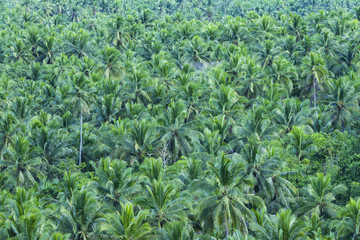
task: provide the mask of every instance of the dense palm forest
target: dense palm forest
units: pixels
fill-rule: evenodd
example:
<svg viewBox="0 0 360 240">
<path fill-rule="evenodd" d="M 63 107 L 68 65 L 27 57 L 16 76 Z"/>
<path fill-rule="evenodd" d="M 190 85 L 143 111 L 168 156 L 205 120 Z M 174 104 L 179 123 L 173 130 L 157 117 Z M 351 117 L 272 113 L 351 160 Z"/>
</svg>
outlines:
<svg viewBox="0 0 360 240">
<path fill-rule="evenodd" d="M 0 239 L 28 240 L 163 239 L 169 240 L 246 239 L 288 240 L 303 239 L 332 240 L 360 239 L 360 30 L 360 0 L 96 0 L 1 0 L 0 8 Z"/>
</svg>

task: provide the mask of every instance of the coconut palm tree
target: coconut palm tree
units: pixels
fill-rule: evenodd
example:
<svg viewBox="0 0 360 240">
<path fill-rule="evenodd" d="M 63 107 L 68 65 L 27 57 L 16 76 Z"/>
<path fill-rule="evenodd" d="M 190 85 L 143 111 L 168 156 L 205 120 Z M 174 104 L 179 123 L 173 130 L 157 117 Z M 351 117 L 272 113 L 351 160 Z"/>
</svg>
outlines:
<svg viewBox="0 0 360 240">
<path fill-rule="evenodd" d="M 171 220 L 179 220 L 186 219 L 187 215 L 185 210 L 189 208 L 189 204 L 184 197 L 181 196 L 177 188 L 171 183 L 166 183 L 161 180 L 158 181 L 154 179 L 150 185 L 145 186 L 146 190 L 144 194 L 135 200 L 135 203 L 146 209 L 150 210 L 149 218 L 153 219 L 158 227 L 163 227 L 165 223 L 169 222 Z"/>
<path fill-rule="evenodd" d="M 158 124 L 159 124 L 157 128 L 163 141 L 169 146 L 169 150 L 172 155 L 172 161 L 174 162 L 182 155 L 188 155 L 192 150 L 192 139 L 198 135 L 197 131 L 190 128 L 193 122 L 185 122 L 187 112 L 185 106 L 182 102 L 178 101 L 179 102 L 171 102 L 166 110 L 164 108 L 164 113 L 158 120 Z"/>
<path fill-rule="evenodd" d="M 159 146 L 159 139 L 156 134 L 155 129 L 156 126 L 152 124 L 145 121 L 137 122 L 132 123 L 130 128 L 121 138 L 118 143 L 118 148 L 115 152 L 115 154 L 120 156 L 124 159 L 132 163 L 136 162 L 141 163 L 145 157 L 151 157 L 156 150 Z"/>
<path fill-rule="evenodd" d="M 80 117 L 80 134 L 79 155 L 79 159 L 78 164 L 80 165 L 81 164 L 81 160 L 83 141 L 83 116 L 87 111 L 88 113 L 90 103 L 94 96 L 95 89 L 93 88 L 92 87 L 91 83 L 87 78 L 86 79 L 84 74 L 78 73 L 72 73 L 71 76 L 71 86 L 72 88 L 69 94 L 71 97 L 71 101 L 74 102 L 75 106 L 78 106 L 74 109 L 76 113 L 79 113 Z"/>
<path fill-rule="evenodd" d="M 100 230 L 105 231 L 106 234 L 103 234 L 103 236 L 108 236 L 112 238 L 117 238 L 127 240 L 138 240 L 147 239 L 151 234 L 152 229 L 149 223 L 145 222 L 147 218 L 151 211 L 146 210 L 142 210 L 135 215 L 134 212 L 134 206 L 130 203 L 125 204 L 127 205 L 121 204 L 121 213 L 118 212 L 107 215 L 106 218 L 108 222 L 102 225 Z"/>
<path fill-rule="evenodd" d="M 339 216 L 342 220 L 336 221 L 338 230 L 338 235 L 337 237 L 346 239 L 346 238 L 354 240 L 360 235 L 360 221 L 359 223 L 360 215 L 360 200 L 358 199 L 357 201 L 352 198 L 350 198 L 350 200 L 345 207 L 340 210 L 339 212 Z"/>
<path fill-rule="evenodd" d="M 122 67 L 120 64 L 120 52 L 116 49 L 108 46 L 104 46 L 106 47 L 100 51 L 99 58 L 100 64 L 99 70 L 103 72 L 104 76 L 107 78 L 120 76 L 122 72 Z"/>
<path fill-rule="evenodd" d="M 308 101 L 303 101 L 302 103 L 299 99 L 289 98 L 291 99 L 286 99 L 282 101 L 282 104 L 277 107 L 277 108 L 273 110 L 274 118 L 275 123 L 283 127 L 286 133 L 292 131 L 293 126 L 298 126 L 305 125 L 310 122 L 310 117 L 309 119 L 310 114 L 309 103 Z"/>
<path fill-rule="evenodd" d="M 316 108 L 317 100 L 317 91 L 321 84 L 324 79 L 328 73 L 326 69 L 322 58 L 319 54 L 312 52 L 308 56 L 304 58 L 304 61 L 302 65 L 303 74 L 307 82 L 308 89 L 312 88 L 313 92 L 313 97 L 312 101 L 314 108 Z"/>
<path fill-rule="evenodd" d="M 304 195 L 301 197 L 299 197 L 299 201 L 301 201 L 301 205 L 295 212 L 295 214 L 306 214 L 308 215 L 317 214 L 321 217 L 330 217 L 335 215 L 339 207 L 334 203 L 336 196 L 340 193 L 346 191 L 346 187 L 342 185 L 338 185 L 334 187 L 331 186 L 331 176 L 320 173 L 315 177 L 310 177 L 310 184 L 304 190 Z"/>
<path fill-rule="evenodd" d="M 354 88 L 349 81 L 345 78 L 340 78 L 340 79 L 327 82 L 327 88 L 324 94 L 323 101 L 329 105 L 329 112 L 331 113 L 331 117 L 333 125 L 341 129 L 342 133 L 345 130 L 346 124 L 351 118 L 351 113 L 359 108 L 358 103 L 358 99 L 360 95 L 356 93 Z"/>
<path fill-rule="evenodd" d="M 95 169 L 95 174 L 98 178 L 92 183 L 103 196 L 102 198 L 106 201 L 118 207 L 120 204 L 128 202 L 131 196 L 134 196 L 140 190 L 135 181 L 132 174 L 132 168 L 128 168 L 125 161 L 116 160 L 112 160 L 109 158 L 102 158 L 99 162 Z"/>
<path fill-rule="evenodd" d="M 290 139 L 289 149 L 301 160 L 306 156 L 306 152 L 310 150 L 313 146 L 313 141 L 311 138 L 312 129 L 308 126 L 306 125 L 304 126 L 294 126 L 292 130 L 288 135 Z"/>
<path fill-rule="evenodd" d="M 254 232 L 255 236 L 259 239 L 277 240 L 278 239 L 291 240 L 300 239 L 298 240 L 304 239 L 304 240 L 308 239 L 305 233 L 305 225 L 303 221 L 299 219 L 294 215 L 292 214 L 291 210 L 282 210 L 274 216 L 266 216 L 263 224 L 261 225 L 258 223 L 252 223 L 249 228 Z"/>
<path fill-rule="evenodd" d="M 26 137 L 20 136 L 15 136 L 11 141 L 7 149 L 3 152 L 3 157 L 0 161 L 1 165 L 5 166 L 7 172 L 15 177 L 17 185 L 18 186 L 25 184 L 28 185 L 28 184 L 32 185 L 36 183 L 34 174 L 38 171 L 36 167 L 42 163 L 38 157 L 39 149 L 36 147 L 32 147 Z"/>
<path fill-rule="evenodd" d="M 70 234 L 71 239 L 82 240 L 94 238 L 100 235 L 100 225 L 106 222 L 105 214 L 106 210 L 100 201 L 99 202 L 94 193 L 85 189 L 81 189 L 83 190 L 73 192 L 70 199 L 64 198 L 61 202 L 55 212 L 50 215 L 50 217 L 56 224 L 57 230 L 63 233 Z"/>
<path fill-rule="evenodd" d="M 247 186 L 241 181 L 244 169 L 244 165 L 242 163 L 231 160 L 223 154 L 221 155 L 216 162 L 209 163 L 210 174 L 205 180 L 200 180 L 195 183 L 194 186 L 200 193 L 204 194 L 199 206 L 200 218 L 204 231 L 209 232 L 215 229 L 218 230 L 223 229 L 224 236 L 228 237 L 235 229 L 239 229 L 245 234 L 249 231 L 246 222 L 247 217 L 250 213 L 249 206 L 256 207 L 265 207 L 262 199 L 252 194 L 247 194 L 243 192 L 243 188 Z"/>
</svg>

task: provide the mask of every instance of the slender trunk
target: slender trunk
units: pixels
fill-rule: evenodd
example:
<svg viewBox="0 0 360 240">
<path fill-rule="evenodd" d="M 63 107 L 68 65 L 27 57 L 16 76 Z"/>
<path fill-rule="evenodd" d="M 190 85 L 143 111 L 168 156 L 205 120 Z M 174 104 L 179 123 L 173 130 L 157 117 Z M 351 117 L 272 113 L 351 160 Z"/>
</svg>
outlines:
<svg viewBox="0 0 360 240">
<path fill-rule="evenodd" d="M 82 128 L 83 122 L 83 118 L 81 106 L 80 104 L 80 139 L 79 154 L 79 163 L 77 164 L 81 165 L 81 158 L 82 148 L 82 144 L 83 138 L 82 140 L 83 135 L 82 137 L 83 133 L 83 126 Z"/>
<path fill-rule="evenodd" d="M 357 236 L 356 232 L 356 230 L 353 235 L 352 240 L 355 240 L 356 234 Z"/>
<path fill-rule="evenodd" d="M 314 104 L 314 108 L 316 108 L 316 84 L 315 80 L 316 80 L 314 75 L 313 80 L 313 88 L 314 94 L 313 98 Z"/>
<path fill-rule="evenodd" d="M 226 240 L 228 238 L 229 234 L 228 220 L 226 216 L 225 217 L 225 224 L 226 236 Z"/>
</svg>

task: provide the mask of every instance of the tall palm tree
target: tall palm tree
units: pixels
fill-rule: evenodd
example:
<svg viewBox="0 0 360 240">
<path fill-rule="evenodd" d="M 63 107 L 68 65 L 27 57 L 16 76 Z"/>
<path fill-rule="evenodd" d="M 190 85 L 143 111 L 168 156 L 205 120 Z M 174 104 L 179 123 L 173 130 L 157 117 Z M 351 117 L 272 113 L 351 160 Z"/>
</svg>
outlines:
<svg viewBox="0 0 360 240">
<path fill-rule="evenodd" d="M 303 74 L 306 80 L 307 80 L 308 88 L 312 88 L 313 92 L 313 97 L 312 101 L 314 108 L 316 108 L 317 98 L 317 90 L 328 73 L 326 69 L 322 58 L 319 54 L 312 52 L 311 52 L 309 56 L 305 57 L 302 66 Z"/>
<path fill-rule="evenodd" d="M 76 107 L 75 112 L 79 113 L 80 115 L 80 134 L 79 155 L 79 159 L 78 163 L 80 166 L 81 162 L 81 158 L 83 142 L 83 115 L 88 111 L 90 104 L 90 103 L 94 96 L 95 89 L 93 87 L 92 89 L 92 84 L 87 78 L 86 79 L 84 74 L 78 73 L 72 73 L 71 78 L 71 88 L 72 86 L 71 92 L 69 92 L 71 99 L 74 103 Z"/>
</svg>

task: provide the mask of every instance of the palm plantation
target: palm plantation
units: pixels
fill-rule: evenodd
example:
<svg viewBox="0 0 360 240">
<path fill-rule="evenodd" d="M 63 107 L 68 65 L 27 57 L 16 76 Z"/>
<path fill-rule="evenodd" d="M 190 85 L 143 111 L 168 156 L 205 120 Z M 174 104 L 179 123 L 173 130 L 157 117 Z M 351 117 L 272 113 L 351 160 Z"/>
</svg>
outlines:
<svg viewBox="0 0 360 240">
<path fill-rule="evenodd" d="M 186 240 L 221 239 L 242 240 L 249 239 L 289 240 L 302 239 L 360 240 L 360 149 L 360 110 L 359 106 L 360 76 L 359 40 L 360 0 L 295 1 L 257 0 L 198 0 L 69 1 L 5 0 L 0 2 L 0 239 L 68 240 L 119 239 L 177 239 Z"/>
</svg>

